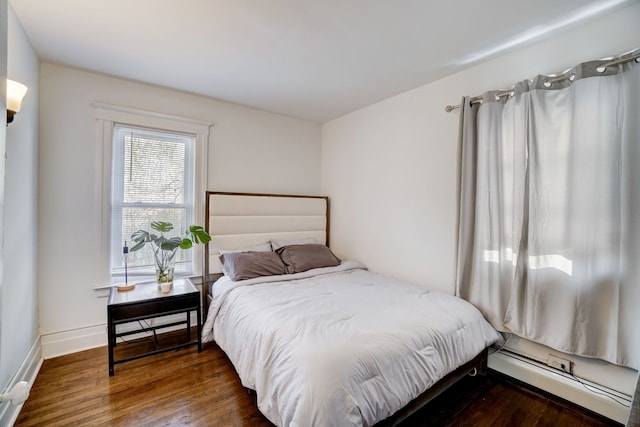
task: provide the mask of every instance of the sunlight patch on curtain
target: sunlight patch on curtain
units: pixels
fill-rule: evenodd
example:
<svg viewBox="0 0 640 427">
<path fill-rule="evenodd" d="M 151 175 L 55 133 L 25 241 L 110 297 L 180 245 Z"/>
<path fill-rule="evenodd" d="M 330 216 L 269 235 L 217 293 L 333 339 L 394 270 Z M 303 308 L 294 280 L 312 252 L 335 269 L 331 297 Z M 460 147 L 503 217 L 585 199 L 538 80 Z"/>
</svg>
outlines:
<svg viewBox="0 0 640 427">
<path fill-rule="evenodd" d="M 564 256 L 559 254 L 551 254 L 547 255 L 528 256 L 528 267 L 533 270 L 537 269 L 550 268 L 556 269 L 570 276 L 572 275 L 572 261 L 568 259 Z M 497 264 L 501 262 L 511 262 L 514 267 L 517 265 L 518 254 L 513 252 L 512 248 L 505 248 L 501 256 L 500 251 L 496 250 L 487 250 L 483 251 L 485 262 L 491 262 Z"/>
</svg>

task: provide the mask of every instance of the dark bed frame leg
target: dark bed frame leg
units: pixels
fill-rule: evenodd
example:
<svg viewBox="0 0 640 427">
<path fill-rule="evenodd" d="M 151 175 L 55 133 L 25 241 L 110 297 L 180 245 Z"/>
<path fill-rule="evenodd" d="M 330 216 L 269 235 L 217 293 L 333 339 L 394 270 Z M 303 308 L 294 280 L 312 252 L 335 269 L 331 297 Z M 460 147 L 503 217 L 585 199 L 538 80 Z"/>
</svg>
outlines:
<svg viewBox="0 0 640 427">
<path fill-rule="evenodd" d="M 477 367 L 477 373 L 482 376 L 486 376 L 488 373 L 488 349 L 485 349 L 483 353 L 484 355 L 481 362 Z"/>
</svg>

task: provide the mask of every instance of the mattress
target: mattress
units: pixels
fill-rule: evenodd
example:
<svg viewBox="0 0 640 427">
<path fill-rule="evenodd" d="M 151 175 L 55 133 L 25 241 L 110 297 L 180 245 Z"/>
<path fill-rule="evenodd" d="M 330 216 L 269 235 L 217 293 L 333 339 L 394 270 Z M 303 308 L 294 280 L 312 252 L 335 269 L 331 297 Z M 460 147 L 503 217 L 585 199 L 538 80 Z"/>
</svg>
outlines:
<svg viewBox="0 0 640 427">
<path fill-rule="evenodd" d="M 370 272 L 360 263 L 347 261 L 336 267 L 321 268 L 294 274 L 263 277 L 234 282 L 225 276 L 216 282 L 207 319 L 203 328 L 203 341 L 215 341 L 229 357 L 245 387 L 256 390 L 258 409 L 277 426 L 369 426 L 392 415 L 449 373 L 473 358 L 500 337 L 474 306 L 457 297 Z"/>
</svg>

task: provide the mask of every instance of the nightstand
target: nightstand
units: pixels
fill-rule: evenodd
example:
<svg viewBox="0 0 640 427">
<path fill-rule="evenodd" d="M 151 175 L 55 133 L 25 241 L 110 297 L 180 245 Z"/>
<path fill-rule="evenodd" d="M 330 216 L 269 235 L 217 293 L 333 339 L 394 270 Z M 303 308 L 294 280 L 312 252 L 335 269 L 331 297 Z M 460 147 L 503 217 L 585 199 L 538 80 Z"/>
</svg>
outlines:
<svg viewBox="0 0 640 427">
<path fill-rule="evenodd" d="M 201 335 L 202 326 L 200 292 L 189 279 L 179 279 L 174 281 L 171 291 L 163 294 L 156 283 L 138 284 L 133 290 L 122 292 L 118 291 L 116 287 L 111 288 L 107 308 L 108 326 L 109 376 L 114 375 L 114 365 L 152 355 L 193 345 L 197 345 L 198 352 L 202 352 Z M 117 338 L 128 335 L 152 331 L 156 345 L 154 350 L 116 360 L 114 356 Z M 156 337 L 156 330 L 176 326 L 182 324 L 186 325 L 187 342 L 159 349 Z M 185 319 L 160 325 L 148 326 L 142 326 L 134 330 L 118 333 L 116 329 L 117 325 L 177 314 L 185 313 Z M 197 314 L 197 336 L 194 341 L 191 337 L 191 319 L 190 315 L 193 310 Z"/>
</svg>

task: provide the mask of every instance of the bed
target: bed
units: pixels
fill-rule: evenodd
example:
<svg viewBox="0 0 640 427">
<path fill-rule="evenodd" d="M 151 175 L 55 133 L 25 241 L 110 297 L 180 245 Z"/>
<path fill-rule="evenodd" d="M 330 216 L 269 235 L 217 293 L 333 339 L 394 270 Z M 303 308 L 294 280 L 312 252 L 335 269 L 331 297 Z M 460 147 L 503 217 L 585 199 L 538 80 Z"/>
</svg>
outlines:
<svg viewBox="0 0 640 427">
<path fill-rule="evenodd" d="M 356 261 L 338 259 L 328 247 L 328 198 L 322 197 L 208 192 L 207 197 L 207 227 L 213 239 L 205 250 L 205 276 L 214 286 L 204 286 L 208 310 L 203 332 L 203 341 L 215 341 L 231 360 L 244 386 L 256 392 L 258 408 L 273 423 L 280 426 L 346 426 L 395 425 L 467 373 L 486 369 L 486 348 L 501 338 L 475 308 L 459 298 L 372 272 Z"/>
</svg>

